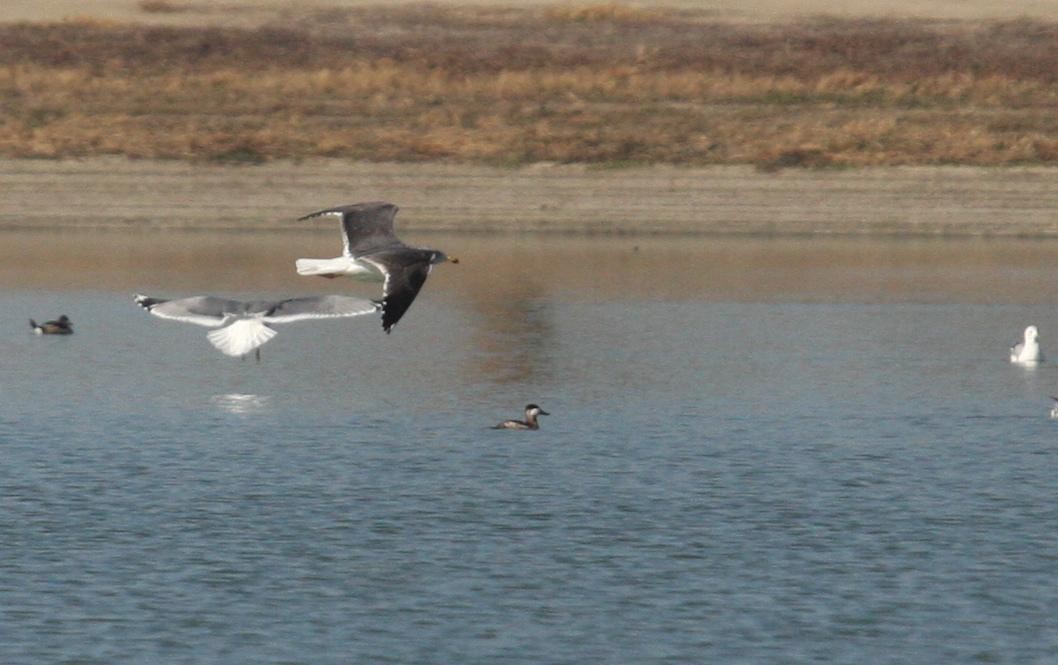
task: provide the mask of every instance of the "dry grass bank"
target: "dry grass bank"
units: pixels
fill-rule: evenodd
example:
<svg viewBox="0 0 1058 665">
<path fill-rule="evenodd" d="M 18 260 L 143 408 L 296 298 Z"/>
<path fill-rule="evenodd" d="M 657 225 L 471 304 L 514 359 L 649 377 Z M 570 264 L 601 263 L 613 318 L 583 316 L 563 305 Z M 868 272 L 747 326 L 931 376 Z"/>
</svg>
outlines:
<svg viewBox="0 0 1058 665">
<path fill-rule="evenodd" d="M 248 162 L 321 156 L 360 160 L 519 164 L 542 161 L 604 163 L 755 164 L 761 167 L 958 164 L 989 165 L 1058 163 L 1058 24 L 1024 20 L 976 22 L 823 19 L 764 25 L 717 23 L 703 12 L 606 4 L 563 8 L 399 6 L 292 12 L 273 25 L 252 29 L 162 27 L 88 20 L 0 26 L 0 157 L 51 157 L 115 154 L 134 157 Z M 166 1 L 142 5 L 152 11 L 183 11 L 189 4 Z"/>
</svg>

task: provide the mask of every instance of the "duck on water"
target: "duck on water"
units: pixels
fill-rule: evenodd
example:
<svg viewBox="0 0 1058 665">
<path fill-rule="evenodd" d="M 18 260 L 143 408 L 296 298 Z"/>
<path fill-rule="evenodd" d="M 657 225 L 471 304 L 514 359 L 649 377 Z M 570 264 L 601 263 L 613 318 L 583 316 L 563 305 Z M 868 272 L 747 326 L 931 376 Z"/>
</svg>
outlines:
<svg viewBox="0 0 1058 665">
<path fill-rule="evenodd" d="M 66 315 L 62 315 L 56 320 L 48 321 L 42 324 L 38 324 L 34 319 L 29 319 L 30 326 L 35 334 L 41 335 L 46 334 L 67 335 L 73 333 L 72 321 Z"/>
<path fill-rule="evenodd" d="M 525 420 L 506 420 L 492 427 L 492 429 L 534 430 L 539 430 L 538 416 L 545 415 L 550 415 L 548 412 L 544 411 L 536 404 L 528 404 L 525 408 Z"/>
</svg>

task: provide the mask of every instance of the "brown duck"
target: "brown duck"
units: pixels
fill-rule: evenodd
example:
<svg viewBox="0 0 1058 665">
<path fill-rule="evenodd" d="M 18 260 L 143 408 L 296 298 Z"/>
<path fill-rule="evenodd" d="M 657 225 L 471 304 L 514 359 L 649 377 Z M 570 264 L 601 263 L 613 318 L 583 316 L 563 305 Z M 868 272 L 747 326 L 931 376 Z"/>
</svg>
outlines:
<svg viewBox="0 0 1058 665">
<path fill-rule="evenodd" d="M 72 321 L 66 315 L 62 315 L 58 319 L 39 324 L 32 319 L 28 320 L 35 334 L 46 334 L 67 335 L 73 333 Z"/>
</svg>

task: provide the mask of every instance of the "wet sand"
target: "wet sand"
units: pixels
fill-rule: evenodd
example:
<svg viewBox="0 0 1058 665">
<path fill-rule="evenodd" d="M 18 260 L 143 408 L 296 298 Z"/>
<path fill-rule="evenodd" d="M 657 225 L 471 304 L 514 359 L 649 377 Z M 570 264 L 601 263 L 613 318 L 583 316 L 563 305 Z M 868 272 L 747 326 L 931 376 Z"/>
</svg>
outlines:
<svg viewBox="0 0 1058 665">
<path fill-rule="evenodd" d="M 168 4 L 180 11 L 146 12 L 137 0 L 94 0 L 90 4 L 79 0 L 6 0 L 0 10 L 0 21 L 21 21 L 60 20 L 75 17 L 174 25 L 199 25 L 254 26 L 275 18 L 284 12 L 325 11 L 329 9 L 377 4 L 378 0 L 229 0 L 223 3 L 209 3 L 198 0 L 174 0 Z M 939 0 L 860 0 L 851 3 L 841 0 L 716 0 L 708 5 L 717 20 L 746 21 L 770 21 L 824 15 L 851 17 L 877 16 L 957 20 L 1037 18 L 1058 19 L 1058 5 L 1040 0 L 1010 2 L 1006 0 L 969 0 L 961 3 Z M 560 4 L 551 0 L 438 0 L 441 5 L 545 7 Z M 636 7 L 654 6 L 702 9 L 702 3 L 692 0 L 641 0 L 627 4 Z M 390 0 L 389 4 L 416 4 L 422 0 Z M 604 3 L 585 2 L 580 4 L 588 5 Z"/>
<path fill-rule="evenodd" d="M 153 229 L 303 230 L 296 217 L 324 207 L 361 200 L 386 199 L 402 206 L 399 223 L 403 230 L 500 233 L 555 232 L 585 234 L 705 235 L 714 234 L 1058 237 L 1058 169 L 1037 167 L 991 169 L 967 167 L 923 167 L 828 170 L 791 169 L 765 174 L 750 167 L 594 169 L 582 166 L 540 165 L 512 169 L 436 164 L 368 164 L 332 160 L 240 166 L 95 158 L 75 161 L 0 160 L 0 229 L 68 229 L 72 228 Z"/>
</svg>

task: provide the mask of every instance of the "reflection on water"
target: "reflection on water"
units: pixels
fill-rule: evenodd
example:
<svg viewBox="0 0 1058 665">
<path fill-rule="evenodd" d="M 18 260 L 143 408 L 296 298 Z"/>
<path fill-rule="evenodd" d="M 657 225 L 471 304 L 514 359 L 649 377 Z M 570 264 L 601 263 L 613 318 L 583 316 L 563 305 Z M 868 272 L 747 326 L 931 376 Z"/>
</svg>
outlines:
<svg viewBox="0 0 1058 665">
<path fill-rule="evenodd" d="M 478 352 L 475 370 L 499 383 L 515 383 L 545 378 L 548 370 L 546 360 L 548 348 L 554 343 L 555 337 L 550 306 L 545 298 L 545 291 L 536 280 L 529 278 L 525 282 L 501 286 L 493 298 L 486 294 L 472 300 L 470 304 L 480 323 L 475 329 L 474 340 Z"/>
<path fill-rule="evenodd" d="M 271 400 L 270 396 L 251 394 L 232 393 L 230 394 L 214 395 L 211 399 L 212 403 L 222 411 L 237 415 L 249 415 L 264 411 Z"/>
<path fill-rule="evenodd" d="M 289 295 L 316 291 L 377 292 L 378 285 L 299 278 L 293 258 L 332 255 L 334 235 L 173 234 L 138 235 L 5 235 L 0 244 L 0 453 L 0 607 L 4 608 L 1 663 L 142 662 L 145 650 L 159 662 L 246 663 L 311 662 L 565 663 L 890 662 L 1051 662 L 1056 591 L 1055 423 L 1046 416 L 1058 378 L 1056 362 L 1031 370 L 1008 363 L 1008 348 L 1029 322 L 1040 326 L 1045 354 L 1058 325 L 1052 281 L 1058 243 L 735 239 L 430 238 L 423 241 L 462 256 L 462 264 L 438 268 L 391 336 L 375 322 L 332 320 L 288 326 L 259 363 L 223 357 L 202 338 L 201 329 L 158 321 L 133 305 L 131 293 Z M 30 335 L 26 318 L 48 312 L 70 314 L 79 332 L 64 340 Z M 530 401 L 552 413 L 536 433 L 495 432 L 489 426 L 517 414 Z"/>
<path fill-rule="evenodd" d="M 554 310 L 561 304 L 611 302 L 890 303 L 968 303 L 1037 304 L 1058 302 L 1053 269 L 1058 263 L 1058 241 L 1004 239 L 775 238 L 761 237 L 591 237 L 554 235 L 492 236 L 429 234 L 408 241 L 441 248 L 462 258 L 459 265 L 446 264 L 433 271 L 416 304 L 394 332 L 394 341 L 425 332 L 421 325 L 434 307 L 448 309 L 473 349 L 458 362 L 461 370 L 504 386 L 554 377 L 560 335 Z M 54 306 L 29 312 L 68 310 L 77 291 L 143 292 L 165 298 L 202 294 L 279 297 L 334 292 L 377 297 L 378 285 L 297 276 L 292 266 L 298 257 L 334 255 L 341 241 L 332 228 L 310 228 L 302 232 L 161 232 L 123 233 L 111 231 L 4 232 L 0 248 L 0 282 L 8 288 L 52 293 Z M 649 344 L 658 326 L 684 326 L 676 305 L 642 327 L 638 344 Z M 635 361 L 634 349 L 610 348 L 610 357 L 626 365 Z M 597 315 L 575 334 L 593 334 L 600 319 Z M 640 324 L 617 319 L 604 324 L 608 330 Z M 435 337 L 419 342 L 441 349 L 445 342 Z M 302 334 L 320 334 L 327 329 L 316 324 Z M 89 312 L 79 318 L 89 326 L 95 325 Z"/>
<path fill-rule="evenodd" d="M 456 234 L 409 235 L 409 242 L 437 247 L 461 257 L 460 265 L 446 265 L 432 272 L 426 292 L 469 298 L 480 312 L 491 312 L 496 305 L 518 310 L 517 303 L 546 296 L 573 299 L 589 294 L 592 300 L 634 298 L 744 302 L 1052 302 L 1058 299 L 1051 269 L 1058 264 L 1058 240 L 1001 239 L 690 237 L 479 236 Z M 303 232 L 163 232 L 65 231 L 61 233 L 4 231 L 0 245 L 0 282 L 10 288 L 146 290 L 172 295 L 205 292 L 319 292 L 353 288 L 351 283 L 298 277 L 292 268 L 295 258 L 332 255 L 341 250 L 339 236 L 331 229 L 310 229 Z"/>
</svg>

